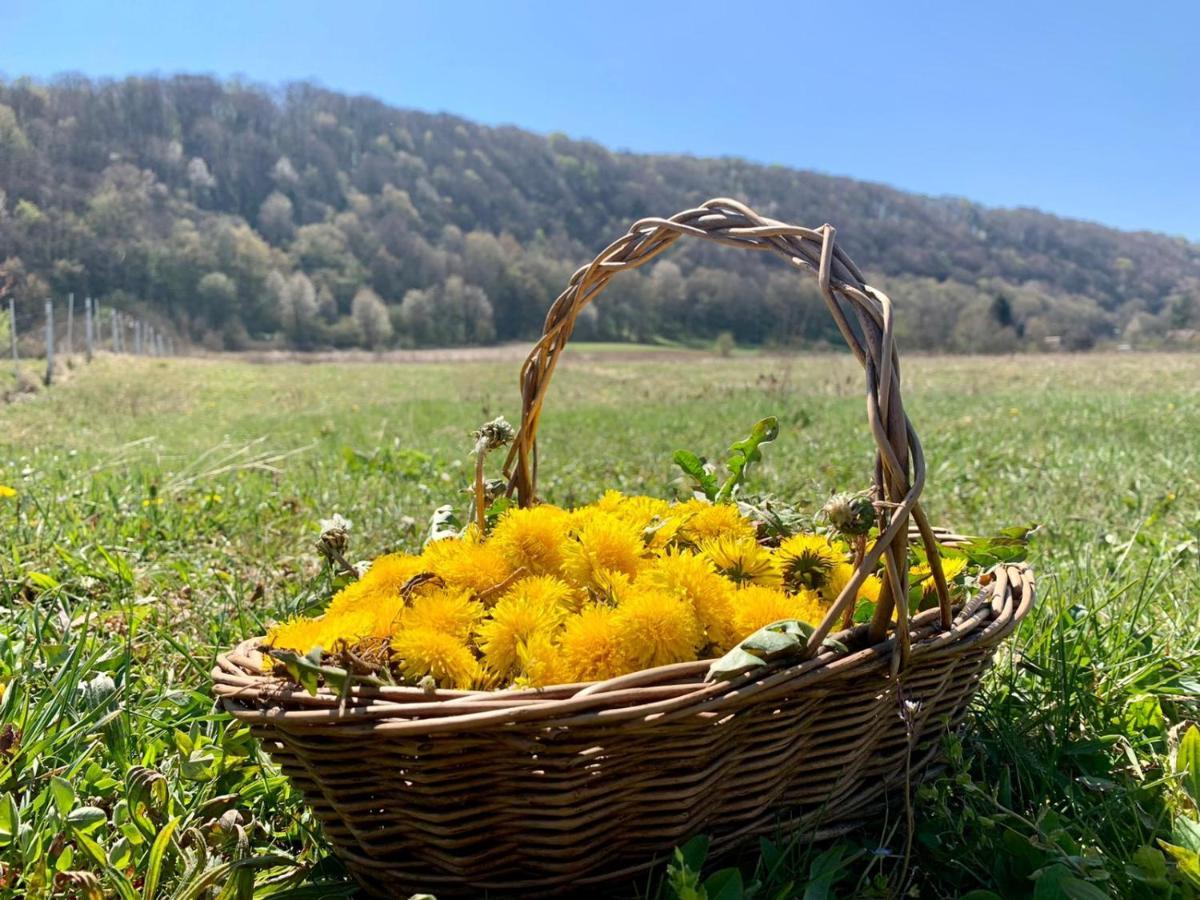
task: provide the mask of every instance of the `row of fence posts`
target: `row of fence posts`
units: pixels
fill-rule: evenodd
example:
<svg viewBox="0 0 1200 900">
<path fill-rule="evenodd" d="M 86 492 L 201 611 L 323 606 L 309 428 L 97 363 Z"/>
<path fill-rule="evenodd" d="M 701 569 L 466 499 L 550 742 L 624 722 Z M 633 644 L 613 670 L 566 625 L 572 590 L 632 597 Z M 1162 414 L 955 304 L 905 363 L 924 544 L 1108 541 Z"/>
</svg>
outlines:
<svg viewBox="0 0 1200 900">
<path fill-rule="evenodd" d="M 112 353 L 145 356 L 174 356 L 176 347 L 175 341 L 147 322 L 116 309 L 108 311 L 108 345 Z M 95 352 L 104 346 L 104 322 L 99 301 L 84 297 L 84 345 L 85 359 L 89 362 L 93 359 Z M 46 366 L 43 384 L 50 386 L 53 380 L 57 339 L 55 325 L 53 300 L 46 299 L 45 304 L 45 332 Z M 14 300 L 10 297 L 8 302 L 11 348 L 14 375 L 19 375 L 20 362 Z M 73 293 L 68 295 L 64 352 L 69 356 L 74 355 L 75 297 Z"/>
</svg>

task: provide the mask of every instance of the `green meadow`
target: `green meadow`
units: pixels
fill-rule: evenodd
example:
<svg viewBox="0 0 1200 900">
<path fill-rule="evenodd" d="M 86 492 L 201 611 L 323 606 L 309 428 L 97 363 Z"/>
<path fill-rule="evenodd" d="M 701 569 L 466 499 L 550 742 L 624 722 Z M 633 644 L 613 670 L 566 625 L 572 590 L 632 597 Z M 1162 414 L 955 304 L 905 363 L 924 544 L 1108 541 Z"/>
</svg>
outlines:
<svg viewBox="0 0 1200 900">
<path fill-rule="evenodd" d="M 468 503 L 470 431 L 500 413 L 517 420 L 517 362 L 253 364 L 235 358 L 157 359 L 101 356 L 60 383 L 0 409 L 0 501 L 0 897 L 326 897 L 354 892 L 311 815 L 241 726 L 217 709 L 208 686 L 215 654 L 287 615 L 320 609 L 330 583 L 315 547 L 319 520 L 338 512 L 352 521 L 350 559 L 420 546 L 435 506 Z M 739 860 L 743 896 L 1193 897 L 1200 889 L 1200 736 L 1184 741 L 1200 705 L 1200 356 L 1117 354 L 908 358 L 904 370 L 905 400 L 929 461 L 925 505 L 936 523 L 977 534 L 1037 522 L 1030 558 L 1038 577 L 1039 603 L 998 658 L 962 734 L 947 745 L 945 767 L 914 790 L 918 824 L 907 866 L 903 828 L 892 821 L 816 846 L 779 836 Z M 866 488 L 873 466 L 861 371 L 850 356 L 715 355 L 684 351 L 630 353 L 598 345 L 569 351 L 546 404 L 541 433 L 541 494 L 560 504 L 588 502 L 610 487 L 665 496 L 683 489 L 669 459 L 677 447 L 714 457 L 764 415 L 778 416 L 782 431 L 753 477 L 756 487 L 818 507 L 832 490 Z M 691 873 L 679 862 L 629 886 L 630 896 L 677 896 Z"/>
</svg>

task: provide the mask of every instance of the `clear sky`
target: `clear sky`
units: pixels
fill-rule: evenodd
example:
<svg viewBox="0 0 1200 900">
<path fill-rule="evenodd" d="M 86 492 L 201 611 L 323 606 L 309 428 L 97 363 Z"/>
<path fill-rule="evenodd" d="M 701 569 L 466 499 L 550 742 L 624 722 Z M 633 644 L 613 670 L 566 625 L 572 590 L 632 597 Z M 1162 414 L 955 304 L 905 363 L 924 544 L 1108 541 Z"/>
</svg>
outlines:
<svg viewBox="0 0 1200 900">
<path fill-rule="evenodd" d="M 576 2 L 275 0 L 0 0 L 0 73 L 44 78 L 70 70 L 94 76 L 186 72 L 238 75 L 266 85 L 307 78 L 334 89 L 369 94 L 394 104 L 596 140 L 615 149 L 737 156 L 881 182 L 924 193 L 960 195 L 995 206 L 1034 206 L 1058 214 L 1200 238 L 1200 0 L 1137 3 L 1006 0 L 772 3 L 724 2 Z"/>
</svg>

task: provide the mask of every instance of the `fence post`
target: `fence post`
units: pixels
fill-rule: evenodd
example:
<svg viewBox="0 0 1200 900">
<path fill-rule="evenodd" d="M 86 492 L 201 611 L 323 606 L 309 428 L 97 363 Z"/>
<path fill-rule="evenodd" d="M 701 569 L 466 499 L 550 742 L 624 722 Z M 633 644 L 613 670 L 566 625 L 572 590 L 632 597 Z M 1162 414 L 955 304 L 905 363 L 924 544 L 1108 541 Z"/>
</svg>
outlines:
<svg viewBox="0 0 1200 900">
<path fill-rule="evenodd" d="M 139 356 L 143 354 L 143 324 L 141 319 L 136 319 L 134 326 L 134 354 Z"/>
<path fill-rule="evenodd" d="M 49 299 L 45 301 L 46 331 L 46 370 L 43 383 L 47 386 L 52 385 L 54 358 L 54 342 L 55 344 L 53 313 L 53 303 Z"/>
<path fill-rule="evenodd" d="M 113 335 L 114 352 L 118 353 L 122 353 L 124 348 L 124 337 L 123 333 L 124 327 L 123 317 L 119 311 L 115 310 L 112 312 L 113 318 Z"/>
<path fill-rule="evenodd" d="M 19 377 L 20 372 L 15 311 L 15 298 L 9 297 L 9 314 L 10 328 L 11 348 L 13 367 L 13 373 L 15 377 Z"/>
<path fill-rule="evenodd" d="M 73 342 L 74 302 L 74 293 L 70 292 L 68 296 L 68 309 L 67 324 L 66 347 L 66 354 L 69 356 L 73 354 Z"/>
<path fill-rule="evenodd" d="M 91 298 L 88 295 L 85 299 L 85 340 L 86 346 L 85 353 L 87 362 L 91 362 L 93 358 L 94 340 L 93 303 Z"/>
</svg>

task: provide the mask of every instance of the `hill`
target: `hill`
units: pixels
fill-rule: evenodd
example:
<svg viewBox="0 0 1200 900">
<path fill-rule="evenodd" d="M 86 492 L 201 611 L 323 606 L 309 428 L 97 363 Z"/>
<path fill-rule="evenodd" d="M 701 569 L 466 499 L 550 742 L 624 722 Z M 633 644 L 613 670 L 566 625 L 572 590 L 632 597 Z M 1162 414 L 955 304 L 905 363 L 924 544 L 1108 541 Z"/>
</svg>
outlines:
<svg viewBox="0 0 1200 900">
<path fill-rule="evenodd" d="M 547 307 L 575 269 L 640 216 L 671 213 L 715 195 L 736 196 L 768 214 L 808 224 L 834 223 L 847 250 L 898 303 L 900 338 L 907 349 L 991 350 L 1045 346 L 1049 337 L 1074 350 L 1115 339 L 1153 342 L 1200 327 L 1200 246 L 1163 235 L 1125 232 L 1027 210 L 992 210 L 963 200 L 917 196 L 879 185 L 738 160 L 616 153 L 594 143 L 401 109 L 299 83 L 275 91 L 198 76 L 96 82 L 68 75 L 44 84 L 22 79 L 0 83 L 0 285 L 7 278 L 19 306 L 18 317 L 33 320 L 41 298 L 73 291 L 148 317 L 164 329 L 213 347 L 281 346 L 314 347 L 470 344 L 535 336 Z M 578 331 L 595 340 L 709 339 L 727 330 L 740 342 L 818 343 L 837 339 L 813 285 L 756 256 L 691 245 L 613 286 Z"/>
</svg>

